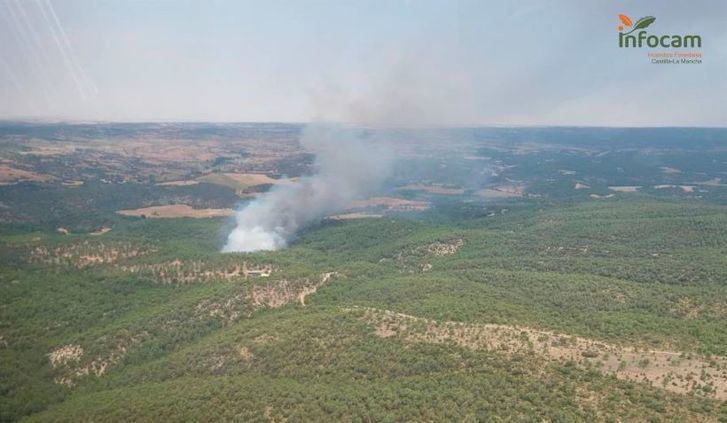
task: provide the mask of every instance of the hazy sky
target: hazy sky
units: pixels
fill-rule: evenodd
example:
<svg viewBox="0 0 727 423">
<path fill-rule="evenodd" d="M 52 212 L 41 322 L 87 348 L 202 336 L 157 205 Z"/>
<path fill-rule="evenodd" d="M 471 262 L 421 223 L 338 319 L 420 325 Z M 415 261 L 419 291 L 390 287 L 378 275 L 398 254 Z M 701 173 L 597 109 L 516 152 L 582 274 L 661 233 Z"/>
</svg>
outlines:
<svg viewBox="0 0 727 423">
<path fill-rule="evenodd" d="M 0 0 L 0 119 L 27 118 L 87 120 L 306 121 L 320 119 L 401 124 L 561 125 L 654 126 L 670 125 L 727 126 L 727 1 L 511 1 L 307 1 L 269 1 Z M 646 49 L 618 49 L 618 13 L 637 18 L 650 15 L 658 18 L 648 31 L 655 34 L 700 34 L 703 40 L 702 65 L 657 65 L 649 62 Z"/>
</svg>

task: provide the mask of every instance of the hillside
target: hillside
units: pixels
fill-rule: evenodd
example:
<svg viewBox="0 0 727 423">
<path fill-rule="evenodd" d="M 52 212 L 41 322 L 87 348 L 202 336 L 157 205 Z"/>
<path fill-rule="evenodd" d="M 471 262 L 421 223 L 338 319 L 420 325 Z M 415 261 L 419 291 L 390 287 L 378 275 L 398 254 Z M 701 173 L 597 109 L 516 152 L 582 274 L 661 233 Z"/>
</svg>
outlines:
<svg viewBox="0 0 727 423">
<path fill-rule="evenodd" d="M 581 163 L 622 154 L 567 151 L 547 146 L 520 152 L 480 141 L 449 146 L 453 155 L 433 160 L 430 151 L 444 147 L 436 142 L 423 145 L 417 166 L 400 167 L 382 194 L 351 205 L 347 218 L 323 218 L 304 228 L 285 250 L 248 253 L 220 253 L 232 220 L 216 215 L 116 213 L 120 210 L 167 210 L 169 204 L 185 205 L 184 210 L 229 209 L 250 200 L 208 176 L 200 176 L 195 163 L 179 175 L 173 162 L 155 169 L 160 180 L 195 180 L 201 183 L 159 185 L 158 180 L 101 183 L 92 175 L 75 187 L 63 185 L 51 170 L 54 181 L 16 181 L 0 188 L 4 206 L 0 228 L 0 421 L 158 421 L 162 420 L 343 421 L 475 421 L 486 420 L 551 421 L 727 421 L 727 212 L 724 187 L 718 182 L 690 192 L 680 189 L 609 190 L 614 186 L 685 185 L 688 180 L 718 178 L 724 167 L 688 168 L 685 157 L 706 157 L 708 153 L 669 149 L 658 162 L 633 163 L 624 173 L 614 169 L 615 160 L 594 168 Z M 262 163 L 247 155 L 249 162 L 204 162 L 204 175 L 244 174 Z M 514 196 L 482 197 L 482 189 L 502 192 L 504 186 L 523 186 Z M 288 163 L 305 154 L 294 147 L 276 160 Z M 280 176 L 270 171 L 259 191 L 266 192 Z M 461 182 L 486 170 L 488 176 L 472 187 Z M 12 165 L 46 174 L 24 158 Z M 20 157 L 12 148 L 5 144 L 5 157 Z M 578 180 L 589 188 L 573 188 Z M 311 170 L 302 162 L 302 176 Z"/>
<path fill-rule="evenodd" d="M 727 395 L 727 368 L 721 356 L 727 356 L 725 261 L 727 217 L 724 208 L 639 199 L 513 213 L 456 226 L 387 218 L 345 222 L 329 221 L 306 233 L 293 248 L 280 252 L 237 255 L 210 253 L 218 220 L 132 221 L 99 238 L 88 235 L 14 235 L 5 237 L 2 280 L 3 341 L 4 419 L 31 413 L 34 420 L 166 419 L 193 416 L 296 418 L 363 416 L 420 419 L 501 417 L 505 418 L 572 419 L 611 416 L 625 418 L 648 415 L 691 418 L 719 415 Z M 206 269 L 231 269 L 236 266 L 273 268 L 269 277 L 242 274 L 205 276 Z M 43 257 L 68 257 L 68 261 L 26 261 L 40 245 L 53 246 Z M 165 280 L 153 272 L 156 265 L 167 273 L 184 268 L 190 278 Z M 116 252 L 106 261 L 87 259 L 103 249 Z M 548 346 L 560 346 L 560 351 L 543 351 Z M 670 351 L 668 358 L 652 351 Z"/>
</svg>

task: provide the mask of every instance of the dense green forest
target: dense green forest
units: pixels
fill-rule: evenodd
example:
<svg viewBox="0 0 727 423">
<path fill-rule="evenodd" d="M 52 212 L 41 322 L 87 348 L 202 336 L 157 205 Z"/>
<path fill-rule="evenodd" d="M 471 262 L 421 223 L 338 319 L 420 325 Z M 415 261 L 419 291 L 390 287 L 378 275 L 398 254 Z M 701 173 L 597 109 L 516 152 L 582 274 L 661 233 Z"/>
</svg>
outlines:
<svg viewBox="0 0 727 423">
<path fill-rule="evenodd" d="M 386 201 L 335 211 L 301 227 L 286 249 L 248 253 L 220 253 L 235 222 L 232 212 L 281 184 L 292 184 L 316 172 L 316 158 L 298 144 L 303 126 L 283 124 L 0 124 L 0 421 L 690 421 L 727 421 L 727 180 L 724 129 L 664 128 L 465 128 L 393 129 L 349 128 L 364 138 L 395 138 L 397 160 L 390 176 L 374 195 Z"/>
<path fill-rule="evenodd" d="M 638 350 L 671 350 L 708 358 L 727 355 L 727 214 L 722 206 L 655 200 L 641 195 L 565 206 L 525 207 L 489 217 L 450 219 L 393 217 L 347 221 L 324 220 L 304 232 L 288 250 L 247 254 L 217 254 L 226 222 L 219 219 L 122 219 L 104 236 L 4 229 L 0 283 L 2 294 L 1 403 L 2 420 L 163 420 L 226 418 L 260 420 L 538 420 L 629 419 L 678 420 L 727 419 L 727 404 L 706 387 L 679 394 L 644 381 L 617 378 L 586 362 L 549 360 L 534 353 L 506 353 L 449 342 L 431 342 L 379 335 L 361 310 L 385 310 L 437 321 L 471 325 L 502 324 L 576 336 Z M 247 268 L 272 268 L 270 277 L 217 275 L 196 283 L 181 276 L 244 264 Z M 108 262 L 93 262 L 84 256 L 110 250 Z"/>
</svg>

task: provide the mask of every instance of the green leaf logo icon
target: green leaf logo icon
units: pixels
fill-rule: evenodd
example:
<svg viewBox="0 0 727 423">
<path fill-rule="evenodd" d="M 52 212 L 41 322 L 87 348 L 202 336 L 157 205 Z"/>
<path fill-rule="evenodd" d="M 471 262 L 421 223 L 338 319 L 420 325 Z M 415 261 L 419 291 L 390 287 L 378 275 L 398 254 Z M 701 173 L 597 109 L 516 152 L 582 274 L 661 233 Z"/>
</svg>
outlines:
<svg viewBox="0 0 727 423">
<path fill-rule="evenodd" d="M 629 34 L 635 30 L 644 29 L 651 25 L 656 19 L 655 17 L 651 16 L 647 16 L 639 19 L 635 24 L 632 30 L 625 34 Z"/>
</svg>

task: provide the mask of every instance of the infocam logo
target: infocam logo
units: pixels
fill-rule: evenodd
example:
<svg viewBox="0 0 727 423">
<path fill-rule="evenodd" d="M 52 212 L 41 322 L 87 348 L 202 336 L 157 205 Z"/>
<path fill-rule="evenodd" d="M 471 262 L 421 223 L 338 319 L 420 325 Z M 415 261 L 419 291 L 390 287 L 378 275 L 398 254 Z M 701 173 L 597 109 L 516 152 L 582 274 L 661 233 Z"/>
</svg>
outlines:
<svg viewBox="0 0 727 423">
<path fill-rule="evenodd" d="M 645 30 L 652 25 L 657 19 L 652 16 L 646 16 L 639 19 L 634 23 L 626 14 L 619 14 L 618 16 L 621 23 L 618 27 L 619 35 L 619 48 L 640 48 L 644 47 L 655 48 L 659 47 L 664 48 L 702 48 L 702 37 L 698 35 L 651 35 Z"/>
</svg>

